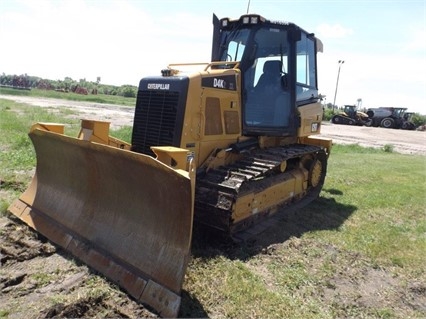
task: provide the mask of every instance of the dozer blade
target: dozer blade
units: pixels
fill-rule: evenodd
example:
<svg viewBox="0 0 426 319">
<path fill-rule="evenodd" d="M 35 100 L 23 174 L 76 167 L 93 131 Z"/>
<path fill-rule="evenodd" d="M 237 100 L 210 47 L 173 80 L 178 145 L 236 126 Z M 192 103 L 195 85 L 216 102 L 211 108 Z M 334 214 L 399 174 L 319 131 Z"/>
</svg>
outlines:
<svg viewBox="0 0 426 319">
<path fill-rule="evenodd" d="M 151 157 L 136 153 L 51 132 L 35 129 L 29 134 L 35 148 L 37 160 L 36 172 L 29 187 L 9 208 L 11 212 L 33 228 L 55 243 L 63 247 L 81 260 L 117 283 L 136 299 L 152 307 L 163 317 L 176 317 L 180 306 L 180 292 L 189 257 L 192 232 L 194 181 L 190 173 L 172 168 Z"/>
</svg>

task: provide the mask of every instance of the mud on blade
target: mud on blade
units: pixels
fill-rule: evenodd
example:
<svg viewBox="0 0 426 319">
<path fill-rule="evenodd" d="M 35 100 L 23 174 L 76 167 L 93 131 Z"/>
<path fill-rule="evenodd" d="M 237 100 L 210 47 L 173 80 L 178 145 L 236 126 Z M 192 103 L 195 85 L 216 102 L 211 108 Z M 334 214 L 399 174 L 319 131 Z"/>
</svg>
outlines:
<svg viewBox="0 0 426 319">
<path fill-rule="evenodd" d="M 148 156 L 51 132 L 35 129 L 29 134 L 35 148 L 37 159 L 36 173 L 28 189 L 9 207 L 10 211 L 36 230 L 121 286 L 137 299 L 152 307 L 165 317 L 177 316 L 180 304 L 180 293 L 190 251 L 193 216 L 193 186 L 189 173 L 176 170 Z"/>
</svg>

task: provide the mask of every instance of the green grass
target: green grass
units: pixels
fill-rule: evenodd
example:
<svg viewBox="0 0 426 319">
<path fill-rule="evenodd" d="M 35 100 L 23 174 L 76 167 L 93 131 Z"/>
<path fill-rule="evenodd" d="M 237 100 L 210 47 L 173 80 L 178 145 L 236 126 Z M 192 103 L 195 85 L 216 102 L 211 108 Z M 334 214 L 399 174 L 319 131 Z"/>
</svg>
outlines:
<svg viewBox="0 0 426 319">
<path fill-rule="evenodd" d="M 358 209 L 346 222 L 341 228 L 345 232 L 334 232 L 327 239 L 340 244 L 347 249 L 359 251 L 382 263 L 391 264 L 396 263 L 401 266 L 410 267 L 418 265 L 425 261 L 424 253 L 426 249 L 424 234 L 426 233 L 425 213 L 426 201 L 426 157 L 397 154 L 392 154 L 375 151 L 363 155 L 345 156 L 346 153 L 340 153 L 338 148 L 345 148 L 340 146 L 335 149 L 329 165 L 329 172 L 325 189 L 339 189 L 343 194 L 337 197 L 340 203 L 354 206 Z"/>
<path fill-rule="evenodd" d="M 31 89 L 33 90 L 20 90 L 9 88 L 0 88 L 0 94 L 8 95 L 23 96 L 42 97 L 62 99 L 70 100 L 75 101 L 82 101 L 98 103 L 113 104 L 121 105 L 134 106 L 136 102 L 136 98 L 132 98 L 120 96 L 100 94 L 92 95 L 93 94 L 85 95 L 68 92 L 68 93 L 51 90 Z"/>
<path fill-rule="evenodd" d="M 214 317 L 287 318 L 327 318 L 340 317 L 363 318 L 379 318 L 424 317 L 426 313 L 418 309 L 406 310 L 403 303 L 392 303 L 393 298 L 401 300 L 400 295 L 405 294 L 408 286 L 418 282 L 425 283 L 426 221 L 425 217 L 426 197 L 426 158 L 422 156 L 404 155 L 390 152 L 386 149 L 363 148 L 357 145 L 335 145 L 329 160 L 329 167 L 325 185 L 320 198 L 311 205 L 287 218 L 272 231 L 267 231 L 263 236 L 272 236 L 278 231 L 278 240 L 272 240 L 269 245 L 219 249 L 207 245 L 196 248 L 195 257 L 189 268 L 184 288 L 203 305 L 205 312 Z M 358 294 L 359 289 L 353 282 L 361 281 L 368 274 L 380 276 L 384 271 L 387 276 L 371 286 L 389 282 L 393 284 L 372 296 L 372 300 L 381 293 L 390 295 L 389 300 L 382 301 L 378 298 L 373 307 L 364 307 L 357 300 L 363 300 Z M 337 294 L 330 300 L 324 297 L 329 290 Z M 297 229 L 301 224 L 303 231 Z"/>
<path fill-rule="evenodd" d="M 5 194 L 0 194 L 0 214 L 4 213 L 9 205 L 12 198 L 16 197 L 25 190 L 29 182 L 36 163 L 35 154 L 31 141 L 28 136 L 29 129 L 34 122 L 55 122 L 65 124 L 65 134 L 72 136 L 77 136 L 80 128 L 80 120 L 68 116 L 75 113 L 66 108 L 64 108 L 52 112 L 49 108 L 45 108 L 18 103 L 4 99 L 0 99 L 0 176 L 1 186 L 0 190 L 6 190 Z M 127 127 L 123 127 L 116 132 L 111 133 L 116 137 L 130 142 L 131 128 Z M 20 92 L 29 92 L 27 91 L 17 91 Z"/>
<path fill-rule="evenodd" d="M 62 112 L 55 113 L 49 112 L 49 110 L 34 106 L 30 107 L 24 104 L 20 104 L 10 101 L 0 99 L 0 110 L 1 114 L 0 121 L 1 132 L 0 137 L 0 147 L 2 151 L 0 155 L 0 159 L 2 164 L 2 172 L 7 171 L 25 170 L 34 167 L 35 160 L 31 142 L 28 137 L 27 134 L 32 124 L 38 121 L 43 122 L 62 122 L 67 125 L 70 134 L 78 130 L 79 121 L 64 117 L 70 113 L 64 109 Z"/>
<path fill-rule="evenodd" d="M 110 133 L 113 135 L 113 136 L 121 140 L 126 142 L 131 143 L 131 140 L 132 128 L 133 127 L 125 126 L 117 129 Z"/>
<path fill-rule="evenodd" d="M 180 315 L 186 317 L 248 318 L 418 318 L 426 316 L 424 308 L 412 306 L 414 300 L 421 302 L 421 294 L 416 295 L 410 287 L 419 285 L 419 291 L 424 291 L 426 280 L 425 270 L 426 232 L 425 208 L 426 204 L 426 156 L 397 154 L 389 147 L 381 149 L 365 148 L 355 145 L 335 145 L 330 156 L 327 178 L 320 198 L 310 205 L 286 217 L 255 241 L 246 245 L 195 243 L 184 284 L 181 311 Z M 35 163 L 32 145 L 27 136 L 30 125 L 36 121 L 49 121 L 66 123 L 66 134 L 75 135 L 79 127 L 78 120 L 69 119 L 65 113 L 52 113 L 45 109 L 20 104 L 0 99 L 0 177 L 3 182 L 0 191 L 0 212 L 4 212 L 11 201 L 19 195 L 29 182 Z M 130 142 L 131 128 L 125 127 L 111 135 Z M 364 286 L 368 284 L 371 291 L 378 285 L 382 289 L 363 298 L 367 290 Z M 0 310 L 0 316 L 9 314 Z"/>
</svg>

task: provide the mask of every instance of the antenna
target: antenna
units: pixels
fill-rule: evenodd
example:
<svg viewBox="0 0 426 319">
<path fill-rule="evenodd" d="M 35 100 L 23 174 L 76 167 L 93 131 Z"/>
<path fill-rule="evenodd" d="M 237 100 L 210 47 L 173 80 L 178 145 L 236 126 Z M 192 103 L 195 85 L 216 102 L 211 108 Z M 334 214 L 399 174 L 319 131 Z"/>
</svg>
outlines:
<svg viewBox="0 0 426 319">
<path fill-rule="evenodd" d="M 250 0 L 248 0 L 247 11 L 247 15 L 249 12 L 250 4 Z"/>
</svg>

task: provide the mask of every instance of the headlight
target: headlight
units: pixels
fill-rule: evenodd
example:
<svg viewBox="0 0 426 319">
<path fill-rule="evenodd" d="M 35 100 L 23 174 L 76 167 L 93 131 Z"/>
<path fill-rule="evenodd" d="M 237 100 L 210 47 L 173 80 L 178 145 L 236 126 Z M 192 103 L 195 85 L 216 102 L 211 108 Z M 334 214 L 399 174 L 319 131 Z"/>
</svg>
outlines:
<svg viewBox="0 0 426 319">
<path fill-rule="evenodd" d="M 244 15 L 246 16 L 242 16 L 240 21 L 242 21 L 242 24 L 249 24 L 253 25 L 254 24 L 259 24 L 262 20 L 264 23 L 265 19 L 264 18 L 258 15 Z"/>
<path fill-rule="evenodd" d="M 258 22 L 258 17 L 256 16 L 252 16 L 250 20 L 250 23 L 253 24 L 257 24 Z"/>
</svg>

